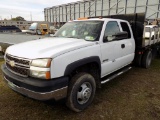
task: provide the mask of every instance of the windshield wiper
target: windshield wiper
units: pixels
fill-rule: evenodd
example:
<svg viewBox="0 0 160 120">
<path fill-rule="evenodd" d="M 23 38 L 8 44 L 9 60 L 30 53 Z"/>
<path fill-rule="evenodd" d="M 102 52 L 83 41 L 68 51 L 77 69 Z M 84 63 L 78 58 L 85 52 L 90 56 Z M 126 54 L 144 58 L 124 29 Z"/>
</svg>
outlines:
<svg viewBox="0 0 160 120">
<path fill-rule="evenodd" d="M 74 38 L 79 39 L 81 38 L 71 36 L 69 37 L 65 37 L 68 38 Z"/>
<path fill-rule="evenodd" d="M 59 37 L 54 35 L 53 35 L 50 37 Z"/>
</svg>

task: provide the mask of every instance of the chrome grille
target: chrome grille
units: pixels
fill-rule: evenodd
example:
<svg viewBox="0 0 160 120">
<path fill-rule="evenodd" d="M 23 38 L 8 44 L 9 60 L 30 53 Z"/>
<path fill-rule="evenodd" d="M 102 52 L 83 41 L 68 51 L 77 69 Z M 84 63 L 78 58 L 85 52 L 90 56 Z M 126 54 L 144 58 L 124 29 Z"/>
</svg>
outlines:
<svg viewBox="0 0 160 120">
<path fill-rule="evenodd" d="M 6 54 L 6 57 L 5 57 L 7 69 L 14 73 L 15 74 L 25 77 L 27 77 L 29 74 L 30 60 L 16 57 L 14 56 L 12 56 L 8 54 Z M 14 62 L 14 65 L 11 65 L 11 62 Z"/>
<path fill-rule="evenodd" d="M 10 64 L 6 63 L 7 68 L 12 72 L 21 76 L 27 77 L 28 75 L 29 70 L 27 69 L 22 68 L 18 67 L 12 67 Z"/>
<path fill-rule="evenodd" d="M 13 61 L 18 64 L 24 65 L 25 66 L 29 66 L 30 64 L 30 60 L 25 59 L 21 58 L 19 58 L 12 56 L 8 54 L 6 54 L 6 60 L 9 61 Z"/>
</svg>

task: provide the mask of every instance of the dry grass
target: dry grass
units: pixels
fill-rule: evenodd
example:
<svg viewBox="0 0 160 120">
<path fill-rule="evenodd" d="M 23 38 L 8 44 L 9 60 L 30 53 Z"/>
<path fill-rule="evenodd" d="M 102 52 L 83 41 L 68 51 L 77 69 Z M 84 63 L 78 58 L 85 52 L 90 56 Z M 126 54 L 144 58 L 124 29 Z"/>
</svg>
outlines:
<svg viewBox="0 0 160 120">
<path fill-rule="evenodd" d="M 42 102 L 30 99 L 14 92 L 2 81 L 2 75 L 0 72 L 0 120 L 16 120 L 14 119 L 23 120 L 83 120 L 140 120 L 160 120 L 160 58 L 153 61 L 151 68 L 147 69 L 138 68 L 134 68 L 128 72 L 113 80 L 104 85 L 103 85 L 102 89 L 98 89 L 94 100 L 92 104 L 89 108 L 84 111 L 80 113 L 75 113 L 69 110 L 65 105 L 64 101 L 53 102 L 55 101 Z M 1 61 L 0 63 L 1 65 L 3 61 Z"/>
</svg>

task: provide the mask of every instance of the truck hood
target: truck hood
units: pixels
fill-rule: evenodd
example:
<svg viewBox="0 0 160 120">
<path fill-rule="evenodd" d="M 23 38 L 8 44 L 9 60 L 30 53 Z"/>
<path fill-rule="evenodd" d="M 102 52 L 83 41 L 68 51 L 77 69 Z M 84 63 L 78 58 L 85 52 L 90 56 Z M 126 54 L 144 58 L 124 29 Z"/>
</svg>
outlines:
<svg viewBox="0 0 160 120">
<path fill-rule="evenodd" d="M 25 58 L 31 59 L 44 58 L 53 58 L 65 53 L 78 49 L 85 47 L 94 45 L 95 43 L 96 42 L 91 42 L 83 40 L 83 39 L 65 38 L 43 38 L 45 39 L 36 40 L 28 42 L 26 42 L 18 44 L 8 47 L 7 51 L 5 52 L 7 53 L 14 56 Z"/>
</svg>

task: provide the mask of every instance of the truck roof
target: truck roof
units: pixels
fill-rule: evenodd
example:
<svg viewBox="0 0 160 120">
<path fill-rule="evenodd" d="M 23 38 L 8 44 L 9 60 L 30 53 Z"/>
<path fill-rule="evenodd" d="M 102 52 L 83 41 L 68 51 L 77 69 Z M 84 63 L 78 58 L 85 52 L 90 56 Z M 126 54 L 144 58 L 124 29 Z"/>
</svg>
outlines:
<svg viewBox="0 0 160 120">
<path fill-rule="evenodd" d="M 85 19 L 75 20 L 73 21 L 91 21 L 95 20 L 100 21 L 123 21 L 128 22 L 125 20 L 120 19 L 106 18 L 89 18 L 91 19 L 83 18 Z"/>
</svg>

